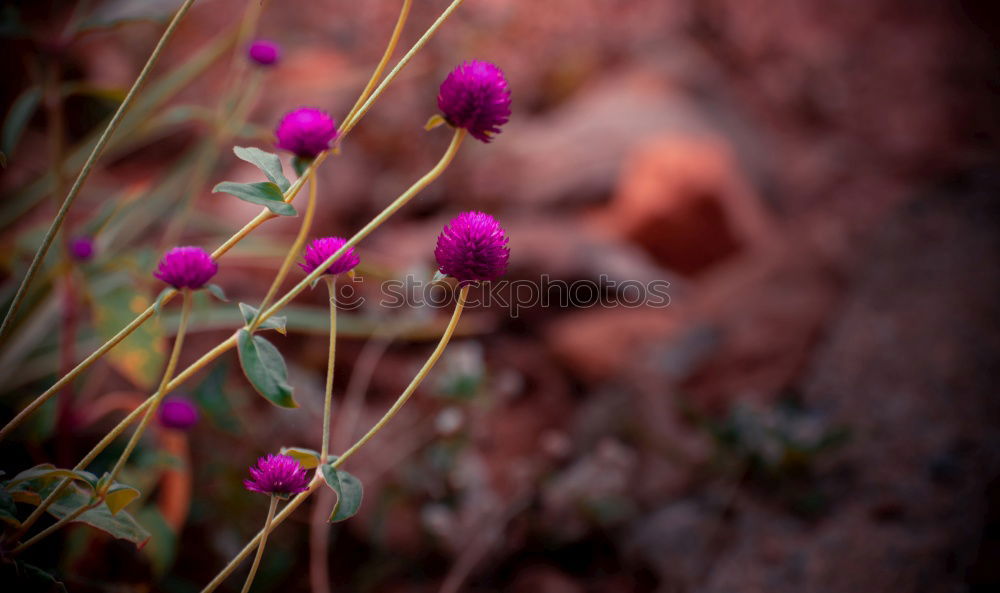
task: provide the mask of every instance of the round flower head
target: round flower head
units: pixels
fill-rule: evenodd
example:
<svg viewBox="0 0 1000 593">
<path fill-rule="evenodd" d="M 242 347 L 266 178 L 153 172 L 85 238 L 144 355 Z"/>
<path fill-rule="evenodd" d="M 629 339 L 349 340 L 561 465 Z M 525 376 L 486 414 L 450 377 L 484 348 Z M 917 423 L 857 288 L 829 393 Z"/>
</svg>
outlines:
<svg viewBox="0 0 1000 593">
<path fill-rule="evenodd" d="M 160 261 L 154 276 L 177 289 L 185 288 L 198 289 L 205 285 L 217 272 L 218 266 L 208 253 L 199 247 L 187 246 L 185 247 L 176 247 L 168 251 Z"/>
<path fill-rule="evenodd" d="M 264 66 L 271 66 L 277 63 L 280 58 L 280 46 L 274 42 L 260 39 L 252 42 L 248 48 L 248 56 L 250 60 L 259 65 Z"/>
<path fill-rule="evenodd" d="M 158 413 L 158 420 L 160 425 L 166 428 L 181 430 L 187 430 L 191 428 L 198 422 L 199 414 L 197 407 L 187 398 L 177 396 L 166 399 L 159 408 Z"/>
<path fill-rule="evenodd" d="M 304 252 L 304 261 L 298 265 L 308 274 L 313 272 L 327 259 L 335 253 L 346 243 L 345 239 L 338 237 L 317 238 L 307 246 Z M 350 271 L 361 262 L 353 247 L 348 249 L 329 266 L 323 273 L 335 275 Z"/>
<path fill-rule="evenodd" d="M 69 245 L 69 251 L 74 260 L 79 261 L 87 261 L 92 258 L 95 250 L 93 240 L 88 237 L 79 237 L 72 240 Z"/>
<path fill-rule="evenodd" d="M 506 246 L 509 240 L 500 224 L 491 215 L 480 212 L 465 212 L 456 217 L 446 226 L 438 237 L 435 255 L 441 273 L 455 278 L 464 284 L 476 281 L 490 281 L 499 278 L 506 270 L 509 258 L 509 250 Z"/>
<path fill-rule="evenodd" d="M 305 491 L 308 487 L 310 479 L 305 469 L 292 457 L 285 455 L 269 455 L 258 459 L 256 467 L 248 468 L 251 478 L 243 482 L 247 490 L 283 497 Z"/>
<path fill-rule="evenodd" d="M 438 105 L 449 124 L 455 127 L 464 128 L 474 137 L 484 142 L 489 142 L 493 135 L 500 133 L 500 126 L 508 121 L 511 113 L 510 107 L 511 101 L 509 87 L 501 69 L 492 63 L 474 60 L 463 63 L 450 73 L 439 88 Z"/>
<path fill-rule="evenodd" d="M 330 147 L 331 142 L 337 137 L 338 133 L 335 121 L 330 115 L 320 109 L 310 108 L 299 108 L 287 113 L 279 123 L 276 129 L 277 147 L 289 151 L 302 158 L 311 159 Z"/>
</svg>

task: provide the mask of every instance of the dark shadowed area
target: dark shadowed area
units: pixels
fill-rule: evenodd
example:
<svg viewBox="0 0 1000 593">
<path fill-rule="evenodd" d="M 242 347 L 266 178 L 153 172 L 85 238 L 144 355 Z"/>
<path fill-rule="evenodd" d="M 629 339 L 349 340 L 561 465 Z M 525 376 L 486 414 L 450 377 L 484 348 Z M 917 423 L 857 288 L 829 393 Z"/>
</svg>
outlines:
<svg viewBox="0 0 1000 593">
<path fill-rule="evenodd" d="M 466 0 L 317 171 L 318 203 L 310 237 L 352 235 L 437 162 L 452 135 L 447 125 L 426 132 L 441 81 L 464 59 L 489 60 L 504 69 L 513 97 L 511 120 L 489 144 L 467 139 L 448 171 L 359 245 L 357 277 L 341 282 L 331 450 L 342 452 L 380 418 L 425 362 L 447 323 L 454 295 L 432 280 L 436 235 L 459 212 L 482 209 L 496 217 L 511 238 L 507 282 L 480 288 L 439 363 L 400 413 L 343 467 L 365 484 L 361 512 L 343 523 L 326 523 L 336 496 L 323 487 L 271 534 L 252 591 L 334 593 L 799 593 L 982 593 L 1000 589 L 1000 11 L 988 0 Z M 275 151 L 273 129 L 283 114 L 299 106 L 319 107 L 343 122 L 385 48 L 402 0 L 265 1 L 255 37 L 279 43 L 282 57 L 271 68 L 249 64 L 239 31 L 249 0 L 197 0 L 87 181 L 0 349 L 0 420 L 4 423 L 152 303 L 164 286 L 151 275 L 163 251 L 176 244 L 217 248 L 261 209 L 211 188 L 221 181 L 259 182 L 261 173 L 232 154 L 233 145 Z M 231 350 L 175 390 L 198 409 L 197 424 L 183 431 L 154 422 L 119 479 L 143 492 L 126 510 L 152 537 L 143 548 L 75 522 L 12 560 L 10 539 L 0 543 L 5 574 L 31 563 L 62 581 L 69 592 L 197 592 L 261 529 L 268 498 L 243 489 L 248 466 L 285 446 L 319 449 L 327 359 L 328 297 L 321 283 L 288 306 L 288 335 L 266 334 L 285 358 L 298 409 L 278 408 L 256 394 Z M 0 152 L 0 301 L 6 311 L 47 227 L 100 132 L 152 51 L 178 0 L 0 1 Z M 42 462 L 68 468 L 156 389 L 181 313 L 175 301 L 54 397 L 0 445 L 1 481 Z M 178 368 L 187 367 L 242 325 L 237 303 L 259 304 L 302 223 L 304 192 L 294 202 L 301 215 L 268 220 L 220 260 L 217 278 L 229 302 L 199 293 Z M 394 58 L 401 56 L 449 4 L 444 0 L 415 1 Z M 24 518 L 35 503 L 5 486 L 2 512 Z M 98 476 L 109 470 L 126 444 L 121 437 L 87 468 Z M 415 298 L 385 299 L 386 282 L 420 281 L 398 290 Z M 217 590 L 239 592 L 249 560 Z M 77 238 L 93 239 L 93 256 L 73 255 Z M 296 265 L 281 287 L 284 293 L 304 277 Z M 59 590 L 43 580 L 23 590 Z"/>
</svg>

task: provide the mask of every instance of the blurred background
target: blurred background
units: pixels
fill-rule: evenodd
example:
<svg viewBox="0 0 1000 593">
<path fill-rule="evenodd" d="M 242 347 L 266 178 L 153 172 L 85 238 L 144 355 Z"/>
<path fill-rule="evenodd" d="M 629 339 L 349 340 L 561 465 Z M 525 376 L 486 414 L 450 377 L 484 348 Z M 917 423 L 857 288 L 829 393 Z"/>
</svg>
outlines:
<svg viewBox="0 0 1000 593">
<path fill-rule="evenodd" d="M 510 280 L 669 281 L 669 307 L 605 306 L 621 295 L 595 289 L 569 306 L 527 306 L 515 317 L 501 304 L 469 310 L 441 362 L 403 412 L 347 465 L 367 488 L 361 514 L 343 524 L 326 525 L 332 494 L 317 495 L 273 534 L 253 591 L 374 592 L 980 592 L 1000 587 L 1000 332 L 1000 171 L 997 167 L 1000 12 L 994 2 L 911 0 L 467 0 L 319 171 L 320 202 L 313 235 L 350 235 L 436 162 L 448 143 L 447 130 L 424 131 L 440 82 L 462 59 L 487 59 L 504 68 L 513 93 L 513 117 L 491 145 L 468 141 L 447 173 L 361 245 L 363 295 L 381 280 L 434 274 L 433 243 L 442 225 L 459 211 L 477 208 L 495 214 L 511 235 Z M 254 34 L 282 45 L 281 63 L 267 70 L 248 67 L 236 34 L 245 0 L 200 0 L 185 19 L 70 213 L 65 230 L 0 353 L 0 405 L 4 421 L 148 305 L 161 287 L 149 272 L 166 247 L 180 243 L 214 248 L 260 209 L 210 189 L 221 180 L 257 181 L 260 173 L 231 154 L 233 144 L 273 150 L 273 126 L 289 108 L 316 105 L 343 119 L 380 56 L 402 3 L 386 0 L 272 1 Z M 240 484 L 255 457 L 287 445 L 318 448 L 326 352 L 325 295 L 319 290 L 300 296 L 289 310 L 290 336 L 272 338 L 287 358 L 300 409 L 276 409 L 252 392 L 231 352 L 177 392 L 197 405 L 201 419 L 187 432 L 157 426 L 122 477 L 145 493 L 129 510 L 154 537 L 143 549 L 79 525 L 27 554 L 76 591 L 198 591 L 260 527 L 268 504 Z M 1 298 L 8 304 L 49 221 L 100 131 L 147 58 L 177 0 L 3 1 L 0 16 L 4 169 L 0 170 Z M 94 367 L 0 448 L 8 475 L 47 460 L 68 467 L 155 386 L 179 314 L 173 305 Z M 371 300 L 342 316 L 335 387 L 334 450 L 341 450 L 381 416 L 426 358 L 449 313 L 433 307 L 385 308 Z M 235 301 L 257 304 L 298 227 L 299 218 L 270 221 L 225 257 L 218 278 L 232 302 L 200 299 L 180 363 L 190 363 L 241 324 Z M 409 47 L 448 3 L 443 0 L 416 1 L 400 47 Z M 94 255 L 69 264 L 68 247 L 78 237 L 94 238 Z M 114 461 L 119 445 L 93 464 L 97 474 Z M 222 590 L 238 591 L 246 566 Z"/>
</svg>

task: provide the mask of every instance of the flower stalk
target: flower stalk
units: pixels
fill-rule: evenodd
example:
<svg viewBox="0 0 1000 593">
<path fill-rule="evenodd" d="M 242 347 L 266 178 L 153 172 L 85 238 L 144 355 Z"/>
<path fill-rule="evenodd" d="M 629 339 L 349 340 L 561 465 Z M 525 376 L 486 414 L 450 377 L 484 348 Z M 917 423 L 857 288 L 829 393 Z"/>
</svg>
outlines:
<svg viewBox="0 0 1000 593">
<path fill-rule="evenodd" d="M 336 288 L 336 275 L 328 275 L 326 281 L 329 297 L 329 316 L 330 322 L 328 356 L 324 401 L 322 441 L 320 459 L 322 463 L 327 459 L 329 452 L 332 397 L 332 392 L 335 363 L 337 323 Z"/>
<path fill-rule="evenodd" d="M 270 497 L 269 510 L 263 527 L 260 533 L 261 534 L 257 551 L 246 580 L 240 593 L 247 593 L 251 586 L 262 558 L 268 536 L 271 530 L 279 497 L 272 494 Z"/>
</svg>

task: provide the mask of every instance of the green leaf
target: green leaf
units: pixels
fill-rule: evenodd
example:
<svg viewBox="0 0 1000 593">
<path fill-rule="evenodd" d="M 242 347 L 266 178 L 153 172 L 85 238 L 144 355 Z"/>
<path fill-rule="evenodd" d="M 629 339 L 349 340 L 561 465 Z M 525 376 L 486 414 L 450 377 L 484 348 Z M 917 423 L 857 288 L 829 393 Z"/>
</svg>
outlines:
<svg viewBox="0 0 1000 593">
<path fill-rule="evenodd" d="M 228 298 L 227 298 L 223 289 L 218 285 L 213 283 L 209 283 L 204 286 L 205 289 L 219 300 L 224 302 L 228 302 Z"/>
<path fill-rule="evenodd" d="M 429 131 L 447 123 L 447 121 L 440 114 L 436 114 L 431 116 L 424 126 L 425 131 Z"/>
<path fill-rule="evenodd" d="M 357 478 L 347 472 L 333 468 L 331 464 L 326 464 L 321 467 L 324 478 L 327 483 L 338 495 L 338 499 L 332 511 L 329 519 L 331 523 L 345 520 L 355 515 L 361 506 L 363 497 L 363 486 Z"/>
<path fill-rule="evenodd" d="M 276 184 L 282 192 L 287 191 L 291 184 L 284 174 L 280 160 L 278 156 L 253 147 L 241 147 L 237 146 L 233 150 L 237 157 L 254 165 L 262 171 L 272 183 Z"/>
<path fill-rule="evenodd" d="M 271 317 L 261 323 L 258 329 L 274 329 L 283 335 L 287 335 L 286 321 L 286 317 L 282 316 L 280 317 Z M 239 303 L 239 308 L 245 325 L 249 325 L 257 315 L 258 309 L 244 303 Z"/>
<path fill-rule="evenodd" d="M 117 514 L 126 506 L 141 495 L 140 491 L 132 487 L 116 482 L 109 489 L 105 497 L 105 502 L 113 515 Z"/>
<path fill-rule="evenodd" d="M 441 270 L 436 270 L 430 284 L 434 284 L 446 280 L 449 276 L 439 271 Z"/>
<path fill-rule="evenodd" d="M 293 206 L 283 201 L 283 194 L 279 187 L 273 182 L 240 183 L 230 182 L 222 182 L 213 187 L 213 193 L 224 192 L 248 202 L 264 206 L 275 214 L 283 216 L 294 216 L 298 213 Z"/>
<path fill-rule="evenodd" d="M 237 338 L 238 352 L 241 365 L 245 375 L 256 390 L 270 402 L 280 407 L 293 408 L 299 407 L 292 397 L 293 388 L 287 383 L 287 369 L 284 359 L 276 347 L 261 336 L 254 336 L 244 328 L 239 330 Z"/>
<path fill-rule="evenodd" d="M 301 177 L 312 163 L 314 159 L 302 158 L 304 157 L 295 156 L 292 160 L 292 166 L 298 176 Z"/>
<path fill-rule="evenodd" d="M 38 107 L 42 96 L 41 88 L 37 86 L 32 86 L 22 92 L 13 103 L 4 122 L 0 144 L 0 151 L 8 155 L 12 155 L 24 131 Z"/>
<path fill-rule="evenodd" d="M 119 539 L 123 539 L 131 542 L 141 549 L 150 538 L 150 534 L 126 511 L 120 511 L 116 514 L 112 513 L 107 504 L 103 503 L 82 513 L 73 521 L 84 523 L 109 534 Z M 75 486 L 70 488 L 49 507 L 49 513 L 60 519 L 91 503 L 92 497 Z"/>
<path fill-rule="evenodd" d="M 92 29 L 107 28 L 131 22 L 144 21 L 165 22 L 177 9 L 183 0 L 107 0 L 101 4 L 77 27 L 77 31 L 84 31 Z"/>
<path fill-rule="evenodd" d="M 19 483 L 40 478 L 48 480 L 68 478 L 72 480 L 79 481 L 86 483 L 92 490 L 96 488 L 98 480 L 97 476 L 89 472 L 82 470 L 75 470 L 55 468 L 52 464 L 42 464 L 19 473 L 6 483 L 7 488 L 17 485 Z"/>
<path fill-rule="evenodd" d="M 12 495 L 8 492 L 6 488 L 0 489 L 0 520 L 16 528 L 20 526 L 20 521 L 17 517 L 15 500 Z"/>
<path fill-rule="evenodd" d="M 211 422 L 222 430 L 232 434 L 239 434 L 240 426 L 236 415 L 225 394 L 225 385 L 229 370 L 229 365 L 225 363 L 217 363 L 208 373 L 206 377 L 194 390 L 194 398 Z"/>
<path fill-rule="evenodd" d="M 281 455 L 287 455 L 293 457 L 305 469 L 312 469 L 318 466 L 320 453 L 311 449 L 296 447 L 282 447 L 280 451 Z"/>
<path fill-rule="evenodd" d="M 49 593 L 54 592 L 67 593 L 66 587 L 56 577 L 44 570 L 33 565 L 20 561 L 15 561 L 3 568 L 2 577 L 6 590 L 17 591 L 30 591 L 34 593 Z"/>
</svg>

